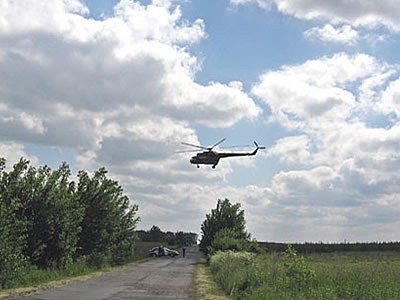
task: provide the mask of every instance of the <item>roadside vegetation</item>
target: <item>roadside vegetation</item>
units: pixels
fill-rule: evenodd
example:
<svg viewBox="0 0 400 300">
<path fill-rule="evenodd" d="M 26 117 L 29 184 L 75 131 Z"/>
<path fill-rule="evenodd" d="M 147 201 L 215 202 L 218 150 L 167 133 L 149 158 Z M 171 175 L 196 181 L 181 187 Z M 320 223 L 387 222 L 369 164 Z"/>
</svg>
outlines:
<svg viewBox="0 0 400 300">
<path fill-rule="evenodd" d="M 225 294 L 234 299 L 400 299 L 400 248 L 398 243 L 380 243 L 362 244 L 346 244 L 340 246 L 350 249 L 357 249 L 357 251 L 338 251 L 338 244 L 333 244 L 331 248 L 337 250 L 330 251 L 328 246 L 320 244 L 310 244 L 300 247 L 305 254 L 301 255 L 297 252 L 296 248 L 289 244 L 284 248 L 270 250 L 263 244 L 254 246 L 255 242 L 250 240 L 250 235 L 245 231 L 244 214 L 238 203 L 233 205 L 227 199 L 218 201 L 217 207 L 208 214 L 202 226 L 203 251 L 208 254 L 209 269 L 215 281 Z M 315 249 L 324 249 L 323 254 Z M 282 243 L 273 245 L 281 247 Z"/>
<path fill-rule="evenodd" d="M 53 287 L 67 284 L 78 281 L 82 281 L 99 276 L 107 272 L 116 270 L 130 266 L 133 263 L 141 261 L 149 257 L 148 252 L 149 248 L 153 247 L 159 244 L 155 242 L 147 242 L 135 241 L 133 260 L 122 266 L 112 266 L 108 263 L 100 267 L 98 266 L 92 266 L 86 263 L 78 262 L 74 262 L 67 268 L 59 268 L 39 269 L 34 267 L 26 269 L 24 274 L 20 279 L 19 283 L 13 288 L 0 290 L 0 299 L 8 299 Z"/>
<path fill-rule="evenodd" d="M 30 165 L 28 160 L 22 159 L 6 172 L 6 160 L 0 159 L 0 289 L 4 289 L 32 285 L 65 277 L 85 274 L 109 266 L 121 265 L 135 259 L 134 247 L 135 243 L 135 228 L 138 221 L 137 213 L 138 205 L 132 205 L 117 181 L 108 178 L 106 169 L 101 168 L 91 176 L 86 171 L 79 171 L 77 183 L 70 179 L 71 173 L 67 163 L 62 163 L 58 169 L 53 171 L 47 166 L 35 167 Z"/>
<path fill-rule="evenodd" d="M 400 254 L 391 252 L 384 255 L 376 252 L 363 255 L 356 253 L 322 254 L 313 254 L 305 257 L 297 255 L 293 248 L 289 248 L 284 254 L 276 253 L 257 255 L 246 252 L 220 252 L 212 256 L 210 262 L 210 268 L 214 279 L 223 290 L 234 299 L 400 299 L 400 287 L 398 283 L 400 279 Z"/>
<path fill-rule="evenodd" d="M 214 280 L 210 271 L 205 264 L 198 264 L 196 270 L 194 286 L 195 288 L 193 299 L 196 300 L 228 300 L 229 298 L 219 287 Z"/>
</svg>

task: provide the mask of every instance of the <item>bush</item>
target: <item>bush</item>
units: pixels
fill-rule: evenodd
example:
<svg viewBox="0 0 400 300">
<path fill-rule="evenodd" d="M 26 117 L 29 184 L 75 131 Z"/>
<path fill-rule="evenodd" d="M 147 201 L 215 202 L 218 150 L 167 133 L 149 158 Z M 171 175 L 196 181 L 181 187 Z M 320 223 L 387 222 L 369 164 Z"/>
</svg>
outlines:
<svg viewBox="0 0 400 300">
<path fill-rule="evenodd" d="M 133 241 L 123 240 L 123 241 L 113 247 L 111 254 L 111 265 L 122 265 L 126 263 L 131 259 L 133 259 L 134 255 L 134 248 Z"/>
<path fill-rule="evenodd" d="M 305 265 L 304 256 L 298 256 L 296 250 L 289 244 L 287 249 L 282 253 L 286 260 L 284 264 L 285 268 L 285 272 L 288 278 L 292 279 L 299 283 L 309 282 L 316 278 L 316 272 L 312 269 Z"/>
<path fill-rule="evenodd" d="M 92 252 L 92 253 L 88 255 L 87 261 L 89 265 L 97 268 L 101 268 L 105 266 L 106 266 L 108 260 L 107 255 L 106 255 L 102 252 Z"/>
</svg>

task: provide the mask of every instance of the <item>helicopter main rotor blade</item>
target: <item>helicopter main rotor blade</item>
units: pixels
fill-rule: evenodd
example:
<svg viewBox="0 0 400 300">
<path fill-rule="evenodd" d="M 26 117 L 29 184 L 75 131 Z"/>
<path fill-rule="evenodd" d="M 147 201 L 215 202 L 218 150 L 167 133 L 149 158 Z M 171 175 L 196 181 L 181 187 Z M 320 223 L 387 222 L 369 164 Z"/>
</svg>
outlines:
<svg viewBox="0 0 400 300">
<path fill-rule="evenodd" d="M 218 142 L 211 147 L 207 149 L 213 150 L 212 149 L 226 140 L 226 138 L 224 138 Z"/>
<path fill-rule="evenodd" d="M 188 153 L 199 152 L 199 150 L 178 150 L 180 151 L 175 151 L 175 153 Z"/>
<path fill-rule="evenodd" d="M 248 144 L 246 145 L 239 145 L 227 146 L 221 147 L 221 149 L 225 149 L 240 148 L 248 148 L 251 146 Z"/>
<path fill-rule="evenodd" d="M 209 150 L 209 148 L 201 146 L 188 143 L 182 142 L 181 144 L 197 148 L 204 150 Z"/>
</svg>

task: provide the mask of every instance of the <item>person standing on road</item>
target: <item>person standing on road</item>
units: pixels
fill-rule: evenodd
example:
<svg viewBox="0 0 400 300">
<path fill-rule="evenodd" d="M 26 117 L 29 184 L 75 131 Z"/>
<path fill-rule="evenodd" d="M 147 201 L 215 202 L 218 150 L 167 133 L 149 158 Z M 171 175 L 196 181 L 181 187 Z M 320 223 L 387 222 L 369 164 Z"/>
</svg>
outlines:
<svg viewBox="0 0 400 300">
<path fill-rule="evenodd" d="M 182 250 L 183 257 L 185 257 L 186 248 L 185 250 L 184 246 Z"/>
</svg>

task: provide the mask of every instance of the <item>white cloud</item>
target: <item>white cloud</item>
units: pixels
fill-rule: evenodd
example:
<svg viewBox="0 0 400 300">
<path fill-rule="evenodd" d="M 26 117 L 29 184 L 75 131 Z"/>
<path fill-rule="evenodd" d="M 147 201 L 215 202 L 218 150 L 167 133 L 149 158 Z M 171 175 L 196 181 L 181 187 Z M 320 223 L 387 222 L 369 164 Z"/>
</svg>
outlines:
<svg viewBox="0 0 400 300">
<path fill-rule="evenodd" d="M 302 236 L 318 236 L 322 230 L 314 230 L 313 226 L 323 226 L 325 231 L 330 233 L 328 240 L 353 237 L 362 232 L 361 228 L 370 224 L 382 224 L 387 220 L 394 221 L 384 199 L 394 199 L 400 192 L 398 184 L 400 177 L 397 171 L 400 167 L 400 157 L 398 153 L 400 146 L 400 130 L 397 98 L 398 90 L 398 66 L 379 61 L 373 57 L 362 54 L 351 56 L 344 54 L 338 54 L 329 58 L 325 57 L 293 66 L 285 66 L 277 70 L 271 70 L 260 76 L 260 80 L 253 88 L 252 92 L 266 103 L 271 109 L 272 114 L 270 118 L 291 131 L 295 131 L 297 135 L 281 138 L 268 151 L 268 156 L 276 156 L 286 163 L 297 168 L 279 172 L 273 176 L 271 189 L 269 210 L 280 216 L 270 221 L 270 225 L 279 224 L 286 218 L 291 218 L 292 222 L 301 227 L 295 232 Z M 367 236 L 376 237 L 380 229 L 376 228 Z M 381 123 L 370 125 L 374 115 Z M 336 219 L 332 212 L 340 214 L 342 219 Z M 347 234 L 337 229 L 341 227 L 346 228 Z M 306 211 L 314 213 L 313 219 L 308 215 Z M 288 234 L 287 239 L 296 239 Z M 392 210 L 399 211 L 395 205 Z"/>
<path fill-rule="evenodd" d="M 185 21 L 181 22 L 182 14 L 179 6 L 173 8 L 171 1 L 153 1 L 153 5 L 142 6 L 139 2 L 124 0 L 115 6 L 114 11 L 115 17 L 122 20 L 128 26 L 131 38 L 138 41 L 145 40 L 156 40 L 166 44 L 185 43 L 193 43 L 197 42 L 205 36 L 203 19 L 196 19 L 192 25 Z"/>
<path fill-rule="evenodd" d="M 271 2 L 271 0 L 230 0 L 230 4 L 234 6 L 236 6 L 248 4 L 254 3 L 256 4 L 260 7 L 266 9 L 270 8 Z"/>
<path fill-rule="evenodd" d="M 268 155 L 270 156 L 274 155 L 279 156 L 282 161 L 290 163 L 299 164 L 308 163 L 310 156 L 310 139 L 305 134 L 300 136 L 292 136 L 283 138 L 277 141 L 275 145 L 268 149 Z"/>
<path fill-rule="evenodd" d="M 1 42 L 0 47 L 0 99 L 7 112 L 1 120 L 3 136 L 13 136 L 13 140 L 33 140 L 50 145 L 64 145 L 89 151 L 97 151 L 101 142 L 105 145 L 103 135 L 107 133 L 107 139 L 122 138 L 118 128 L 131 127 L 132 123 L 144 121 L 142 116 L 151 116 L 153 124 L 157 124 L 157 119 L 169 120 L 169 124 L 158 130 L 160 144 L 166 142 L 164 132 L 176 123 L 181 125 L 188 120 L 212 127 L 224 127 L 229 126 L 244 118 L 256 118 L 261 111 L 250 98 L 238 88 L 238 84 L 232 86 L 216 83 L 206 86 L 194 82 L 194 77 L 201 64 L 188 51 L 188 47 L 206 37 L 203 21 L 199 19 L 191 23 L 183 19 L 179 6 L 174 6 L 171 1 L 155 1 L 148 5 L 142 5 L 138 2 L 122 0 L 114 9 L 115 15 L 103 20 L 87 19 L 88 10 L 80 1 L 53 1 L 29 1 L 3 1 L 0 8 L 0 19 L 3 25 L 0 31 Z M 142 143 L 148 138 L 142 135 Z M 118 119 L 124 113 L 126 118 Z"/>
<path fill-rule="evenodd" d="M 395 113 L 399 118 L 400 114 L 400 79 L 398 79 L 391 82 L 390 83 L 387 89 L 385 90 L 379 103 L 379 107 L 383 113 Z"/>
<path fill-rule="evenodd" d="M 88 9 L 79 0 L 57 1 L 42 1 L 39 3 L 33 0 L 5 0 L 0 3 L 0 33 L 5 34 L 21 34 L 21 35 L 38 32 L 57 33 L 71 33 L 72 28 L 80 23 L 80 16 L 88 14 Z"/>
<path fill-rule="evenodd" d="M 304 32 L 304 34 L 307 38 L 314 39 L 318 39 L 327 42 L 346 44 L 352 45 L 357 43 L 359 37 L 358 32 L 348 25 L 343 25 L 339 27 L 335 27 L 330 24 L 327 24 L 321 28 L 317 27 L 312 28 Z"/>
<path fill-rule="evenodd" d="M 388 0 L 381 1 L 375 0 L 357 1 L 359 0 L 339 1 L 331 0 L 327 1 L 317 0 L 267 0 L 262 1 L 258 0 L 251 1 L 233 1 L 239 4 L 256 3 L 263 8 L 268 8 L 268 3 L 273 2 L 278 10 L 285 14 L 289 14 L 301 19 L 310 20 L 327 20 L 331 23 L 343 23 L 350 24 L 354 26 L 360 26 L 375 27 L 379 25 L 385 26 L 392 30 L 400 31 L 400 13 L 397 8 L 398 4 L 396 1 Z"/>
<path fill-rule="evenodd" d="M 272 110 L 272 117 L 288 128 L 305 130 L 322 126 L 332 126 L 337 123 L 341 123 L 350 117 L 357 104 L 356 98 L 348 88 L 352 84 L 379 70 L 380 67 L 373 57 L 361 54 L 351 57 L 344 54 L 338 54 L 330 58 L 324 58 L 316 60 L 311 60 L 299 66 L 286 66 L 277 71 L 271 71 L 261 75 L 259 83 L 254 86 L 252 92 L 266 102 Z"/>
<path fill-rule="evenodd" d="M 277 193 L 278 197 L 282 199 L 298 199 L 294 201 L 304 201 L 307 196 L 307 201 L 311 201 L 313 202 L 324 193 L 335 183 L 336 177 L 335 171 L 328 167 L 318 167 L 311 170 L 281 172 L 274 176 L 272 184 L 272 188 L 275 193 Z M 315 197 L 315 193 L 317 193 L 318 197 Z"/>
<path fill-rule="evenodd" d="M 6 159 L 6 163 L 7 169 L 11 169 L 14 164 L 18 162 L 21 158 L 24 158 L 29 160 L 31 165 L 36 166 L 39 164 L 39 160 L 36 156 L 30 155 L 27 154 L 23 145 L 19 144 L 9 143 L 5 143 L 7 144 L 0 144 L 0 157 Z"/>
<path fill-rule="evenodd" d="M 356 0 L 346 1 L 321 1 L 317 0 L 311 1 L 303 0 L 299 1 L 289 0 L 274 0 L 279 10 L 285 13 L 293 15 L 299 18 L 310 20 L 313 19 L 326 19 L 335 22 L 343 22 L 357 26 L 375 26 L 381 24 L 395 30 L 400 30 L 399 14 L 396 3 L 390 0 L 380 1 L 364 1 L 364 2 Z"/>
<path fill-rule="evenodd" d="M 283 160 L 295 162 L 301 158 L 312 164 L 322 164 L 334 165 L 350 158 L 357 157 L 379 157 L 389 157 L 395 154 L 394 142 L 398 134 L 398 126 L 393 124 L 386 128 L 370 128 L 368 122 L 370 113 L 381 114 L 381 118 L 390 113 L 397 115 L 397 103 L 393 101 L 398 81 L 392 81 L 389 75 L 396 71 L 396 67 L 382 63 L 367 55 L 348 56 L 341 53 L 330 58 L 308 61 L 301 65 L 291 67 L 287 66 L 277 71 L 270 71 L 262 75 L 258 84 L 254 86 L 252 92 L 268 104 L 272 112 L 272 118 L 289 129 L 295 129 L 304 132 L 302 136 L 281 139 L 270 151 L 270 155 L 280 155 Z"/>
<path fill-rule="evenodd" d="M 300 19 L 311 20 L 326 20 L 331 23 L 343 23 L 350 24 L 354 26 L 360 26 L 375 27 L 379 25 L 383 25 L 392 30 L 400 31 L 400 13 L 398 9 L 398 5 L 397 1 L 387 0 L 380 1 L 376 0 L 365 1 L 353 0 L 344 1 L 328 0 L 328 1 L 314 0 L 230 0 L 234 5 L 255 3 L 262 8 L 269 8 L 272 3 L 276 6 L 277 10 L 285 14 L 292 15 Z"/>
</svg>

